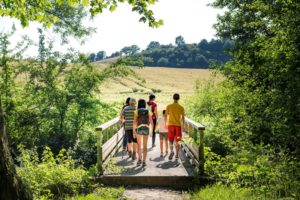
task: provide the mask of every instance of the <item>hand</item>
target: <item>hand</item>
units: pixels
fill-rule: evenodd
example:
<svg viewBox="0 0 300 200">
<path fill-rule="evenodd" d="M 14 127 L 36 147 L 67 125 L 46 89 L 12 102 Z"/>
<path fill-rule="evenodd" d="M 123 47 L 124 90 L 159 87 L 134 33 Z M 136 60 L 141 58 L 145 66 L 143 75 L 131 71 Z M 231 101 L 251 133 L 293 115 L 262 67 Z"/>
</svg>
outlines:
<svg viewBox="0 0 300 200">
<path fill-rule="evenodd" d="M 137 132 L 133 133 L 133 137 L 135 140 L 136 136 L 136 133 Z"/>
<path fill-rule="evenodd" d="M 181 130 L 182 133 L 186 131 L 184 127 L 182 127 Z"/>
</svg>

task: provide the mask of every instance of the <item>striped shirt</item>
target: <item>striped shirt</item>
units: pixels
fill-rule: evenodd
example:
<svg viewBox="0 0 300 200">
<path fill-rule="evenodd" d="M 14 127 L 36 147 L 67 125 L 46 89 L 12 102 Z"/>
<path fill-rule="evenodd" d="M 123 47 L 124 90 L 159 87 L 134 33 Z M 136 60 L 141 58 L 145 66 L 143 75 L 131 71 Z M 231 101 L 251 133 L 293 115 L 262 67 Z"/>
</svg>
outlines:
<svg viewBox="0 0 300 200">
<path fill-rule="evenodd" d="M 124 126 L 125 130 L 133 130 L 133 123 L 134 117 L 134 113 L 136 110 L 136 106 L 130 105 L 124 108 L 122 112 L 122 116 L 124 116 L 125 120 L 125 124 Z"/>
</svg>

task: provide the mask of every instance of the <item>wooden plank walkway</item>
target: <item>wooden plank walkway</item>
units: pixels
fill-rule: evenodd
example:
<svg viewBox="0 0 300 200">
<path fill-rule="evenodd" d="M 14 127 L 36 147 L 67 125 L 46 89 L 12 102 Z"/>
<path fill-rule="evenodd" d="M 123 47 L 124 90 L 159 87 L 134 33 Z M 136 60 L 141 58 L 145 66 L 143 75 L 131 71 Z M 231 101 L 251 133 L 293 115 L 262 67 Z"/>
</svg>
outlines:
<svg viewBox="0 0 300 200">
<path fill-rule="evenodd" d="M 136 166 L 137 160 L 133 161 L 125 152 L 122 158 L 123 153 L 120 151 L 112 158 L 115 165 L 121 169 L 118 173 L 107 171 L 104 172 L 104 176 L 101 177 L 101 182 L 108 184 L 113 183 L 117 183 L 120 185 L 139 185 L 156 186 L 160 186 L 171 187 L 180 189 L 184 188 L 188 188 L 192 184 L 193 176 L 193 171 L 192 167 L 189 162 L 182 150 L 180 150 L 178 161 L 173 156 L 173 160 L 168 160 L 168 155 L 160 158 L 159 136 L 157 133 L 156 138 L 156 147 L 152 148 L 152 138 L 149 137 L 148 144 L 148 153 L 146 162 L 147 166 L 146 167 Z"/>
</svg>

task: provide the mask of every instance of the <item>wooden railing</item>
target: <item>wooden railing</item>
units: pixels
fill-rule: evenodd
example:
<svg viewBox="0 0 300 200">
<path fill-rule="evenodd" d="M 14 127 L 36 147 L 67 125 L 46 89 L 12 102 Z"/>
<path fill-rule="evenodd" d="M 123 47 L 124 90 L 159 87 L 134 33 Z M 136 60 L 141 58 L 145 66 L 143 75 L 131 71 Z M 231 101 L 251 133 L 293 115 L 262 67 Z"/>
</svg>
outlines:
<svg viewBox="0 0 300 200">
<path fill-rule="evenodd" d="M 97 127 L 96 126 L 97 138 L 97 168 L 100 175 L 104 174 L 103 173 L 103 163 L 108 159 L 110 155 L 112 155 L 117 152 L 119 148 L 122 143 L 124 132 L 123 128 L 121 128 L 121 124 L 119 118 L 120 117 L 117 117 L 113 119 Z"/>
<path fill-rule="evenodd" d="M 185 130 L 185 136 L 189 136 L 188 137 L 193 139 L 191 143 L 186 142 L 182 142 L 181 146 L 184 151 L 189 159 L 191 159 L 192 165 L 195 165 L 197 168 L 199 176 L 204 174 L 204 161 L 205 163 L 204 154 L 204 133 L 205 127 L 201 124 L 194 121 L 186 117 L 185 118 L 185 124 L 184 122 Z"/>
<path fill-rule="evenodd" d="M 122 141 L 124 134 L 124 130 L 121 126 L 120 122 L 119 117 L 113 119 L 97 127 L 96 126 L 97 138 L 97 168 L 100 175 L 104 174 L 103 173 L 103 164 L 110 156 L 115 154 L 119 149 L 122 145 Z M 202 125 L 186 117 L 185 120 L 185 135 L 192 138 L 196 142 L 192 144 L 183 142 L 181 145 L 188 158 L 192 160 L 192 164 L 196 166 L 199 174 L 204 174 L 204 133 L 205 127 Z"/>
</svg>

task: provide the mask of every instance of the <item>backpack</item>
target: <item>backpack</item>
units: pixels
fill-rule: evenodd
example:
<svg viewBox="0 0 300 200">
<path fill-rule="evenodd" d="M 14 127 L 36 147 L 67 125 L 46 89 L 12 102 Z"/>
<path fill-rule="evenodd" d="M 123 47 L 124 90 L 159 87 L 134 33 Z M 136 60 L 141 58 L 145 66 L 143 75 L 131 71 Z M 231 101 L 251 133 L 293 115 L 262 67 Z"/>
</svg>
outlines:
<svg viewBox="0 0 300 200">
<path fill-rule="evenodd" d="M 142 108 L 137 110 L 138 114 L 138 118 L 137 119 L 138 123 L 137 132 L 139 133 L 144 132 L 142 133 L 146 133 L 148 132 L 149 134 L 149 123 L 150 125 L 149 118 L 149 110 Z"/>
</svg>

